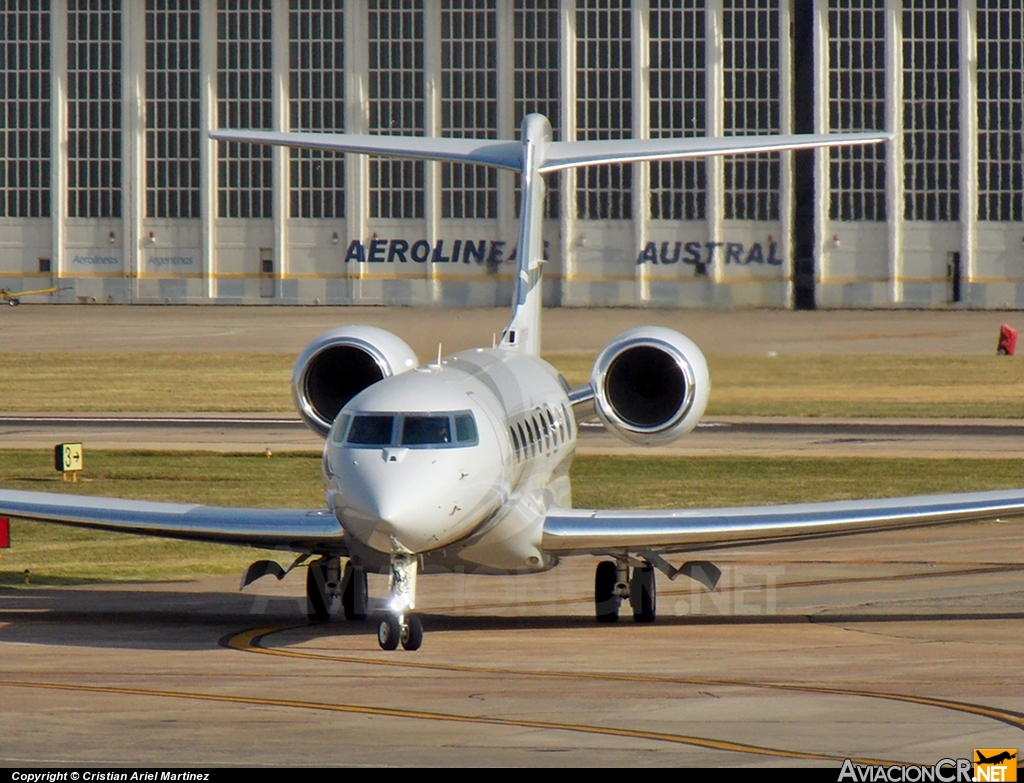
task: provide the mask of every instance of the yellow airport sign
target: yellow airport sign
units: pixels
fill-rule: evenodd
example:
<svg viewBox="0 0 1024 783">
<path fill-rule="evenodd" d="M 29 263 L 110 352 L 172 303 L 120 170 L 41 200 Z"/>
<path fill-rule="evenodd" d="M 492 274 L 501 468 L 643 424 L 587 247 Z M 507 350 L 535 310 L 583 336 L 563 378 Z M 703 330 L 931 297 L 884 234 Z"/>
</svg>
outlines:
<svg viewBox="0 0 1024 783">
<path fill-rule="evenodd" d="M 77 481 L 77 473 L 83 469 L 83 449 L 81 443 L 62 443 L 54 446 L 54 459 L 55 469 L 63 474 L 63 478 L 66 482 L 70 473 L 73 481 Z"/>
</svg>

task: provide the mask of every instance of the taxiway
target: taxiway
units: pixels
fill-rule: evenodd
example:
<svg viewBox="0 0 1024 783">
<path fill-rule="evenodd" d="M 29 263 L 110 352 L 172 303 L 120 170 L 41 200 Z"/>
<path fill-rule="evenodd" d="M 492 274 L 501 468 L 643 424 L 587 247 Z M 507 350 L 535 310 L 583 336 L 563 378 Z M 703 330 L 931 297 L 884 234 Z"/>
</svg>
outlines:
<svg viewBox="0 0 1024 783">
<path fill-rule="evenodd" d="M 1020 660 L 1024 567 L 1019 558 L 1024 523 L 1005 523 L 798 544 L 718 556 L 724 579 L 713 596 L 683 581 L 659 583 L 659 623 L 640 627 L 625 617 L 614 627 L 592 621 L 592 561 L 571 560 L 546 575 L 514 578 L 446 574 L 422 579 L 420 599 L 428 640 L 417 654 L 381 652 L 371 623 L 304 623 L 302 574 L 237 592 L 233 580 L 218 578 L 178 583 L 21 589 L 0 591 L 0 737 L 0 764 L 155 765 L 562 765 L 615 766 L 840 764 L 845 757 L 929 765 L 944 757 L 969 757 L 974 747 L 1019 747 L 1024 721 Z M 382 595 L 383 578 L 373 577 L 370 591 Z"/>
<path fill-rule="evenodd" d="M 574 558 L 548 574 L 518 578 L 441 575 L 421 579 L 420 598 L 428 640 L 416 654 L 381 652 L 369 624 L 304 622 L 301 572 L 279 583 L 264 578 L 240 594 L 233 578 L 163 583 L 9 587 L 0 592 L 0 764 L 10 766 L 88 765 L 554 765 L 599 766 L 840 765 L 844 758 L 929 765 L 944 757 L 969 757 L 974 747 L 1020 747 L 1024 718 L 1019 652 L 1024 644 L 1024 522 L 1003 522 L 701 554 L 724 568 L 719 590 L 710 595 L 685 580 L 659 580 L 659 621 L 654 627 L 592 622 L 593 560 Z M 152 308 L 23 306 L 0 319 L 5 351 L 296 351 L 314 334 L 337 323 L 370 322 L 408 338 L 421 355 L 473 345 L 502 327 L 507 309 L 462 312 L 374 308 Z M 713 352 L 989 353 L 1004 314 L 971 312 L 707 312 L 549 310 L 545 315 L 545 345 L 552 350 L 594 350 L 621 330 L 647 321 L 680 329 Z M 713 420 L 680 446 L 718 453 L 1002 456 L 1019 459 L 1019 422 Z M 40 420 L 14 413 L 0 420 L 0 444 L 51 443 L 79 432 L 88 443 L 164 448 L 320 448 L 290 417 L 188 417 Z M 618 448 L 604 433 L 586 431 L 580 450 Z M 370 592 L 383 595 L 382 577 L 373 576 Z"/>
</svg>

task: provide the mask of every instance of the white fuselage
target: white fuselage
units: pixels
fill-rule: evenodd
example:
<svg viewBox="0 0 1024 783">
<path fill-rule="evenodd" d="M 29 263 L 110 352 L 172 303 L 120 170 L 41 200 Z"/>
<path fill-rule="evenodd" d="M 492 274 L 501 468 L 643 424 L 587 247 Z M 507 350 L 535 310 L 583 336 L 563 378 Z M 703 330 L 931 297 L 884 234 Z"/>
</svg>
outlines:
<svg viewBox="0 0 1024 783">
<path fill-rule="evenodd" d="M 542 360 L 512 349 L 471 349 L 376 383 L 357 395 L 342 409 L 325 444 L 324 463 L 328 502 L 362 560 L 382 562 L 393 554 L 422 555 L 425 566 L 510 571 L 539 571 L 555 564 L 542 550 L 543 522 L 549 505 L 570 506 L 569 466 L 575 450 L 576 425 L 564 385 L 554 368 Z"/>
</svg>

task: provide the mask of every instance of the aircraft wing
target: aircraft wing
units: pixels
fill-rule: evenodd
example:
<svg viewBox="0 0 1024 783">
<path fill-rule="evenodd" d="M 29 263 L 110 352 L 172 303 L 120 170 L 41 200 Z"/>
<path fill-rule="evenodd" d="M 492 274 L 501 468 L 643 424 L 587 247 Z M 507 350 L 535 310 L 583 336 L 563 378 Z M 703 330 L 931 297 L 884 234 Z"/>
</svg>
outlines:
<svg viewBox="0 0 1024 783">
<path fill-rule="evenodd" d="M 620 554 L 624 551 L 667 553 L 738 547 L 769 543 L 817 539 L 895 529 L 1003 519 L 1024 516 L 1024 489 L 870 500 L 711 509 L 651 510 L 595 510 L 550 508 L 545 519 L 543 541 L 544 550 L 555 555 L 592 554 Z"/>
<path fill-rule="evenodd" d="M 346 554 L 343 530 L 330 510 L 237 508 L 141 501 L 51 493 L 0 490 L 0 516 L 102 530 L 179 539 L 241 545 L 271 549 L 283 549 L 302 552 Z"/>
</svg>

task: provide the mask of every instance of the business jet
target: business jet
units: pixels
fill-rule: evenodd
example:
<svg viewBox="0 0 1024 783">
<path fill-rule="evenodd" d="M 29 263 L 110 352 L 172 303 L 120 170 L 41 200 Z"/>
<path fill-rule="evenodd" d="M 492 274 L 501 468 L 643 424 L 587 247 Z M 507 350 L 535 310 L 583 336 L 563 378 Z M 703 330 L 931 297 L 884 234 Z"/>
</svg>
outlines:
<svg viewBox="0 0 1024 783">
<path fill-rule="evenodd" d="M 367 572 L 389 574 L 389 591 L 376 630 L 381 648 L 415 650 L 423 641 L 422 623 L 415 613 L 418 574 L 434 571 L 518 574 L 546 571 L 570 555 L 601 557 L 595 572 L 596 621 L 615 622 L 626 600 L 637 623 L 656 620 L 656 571 L 672 579 L 684 574 L 713 590 L 720 573 L 712 563 L 691 559 L 675 567 L 667 558 L 712 549 L 1024 515 L 1024 490 L 777 506 L 656 511 L 574 509 L 571 504 L 569 469 L 576 448 L 579 420 L 595 414 L 615 435 L 635 444 L 660 444 L 680 438 L 696 426 L 707 405 L 710 383 L 705 356 L 689 338 L 666 328 L 637 328 L 617 336 L 598 354 L 588 384 L 573 388 L 541 357 L 542 207 L 546 174 L 575 167 L 892 141 L 885 133 L 555 142 L 547 118 L 531 114 L 523 120 L 520 141 L 217 130 L 209 135 L 218 140 L 488 165 L 520 172 L 523 191 L 512 318 L 493 347 L 463 351 L 423 363 L 401 338 L 377 327 L 356 326 L 333 329 L 314 339 L 297 358 L 292 375 L 293 397 L 302 420 L 325 439 L 322 463 L 326 487 L 326 508 L 276 510 L 185 505 L 0 490 L 0 515 L 98 529 L 293 551 L 299 556 L 287 569 L 275 562 L 257 561 L 246 570 L 241 585 L 306 564 L 308 611 L 312 620 L 324 620 L 338 610 L 353 621 L 368 615 Z"/>
</svg>

